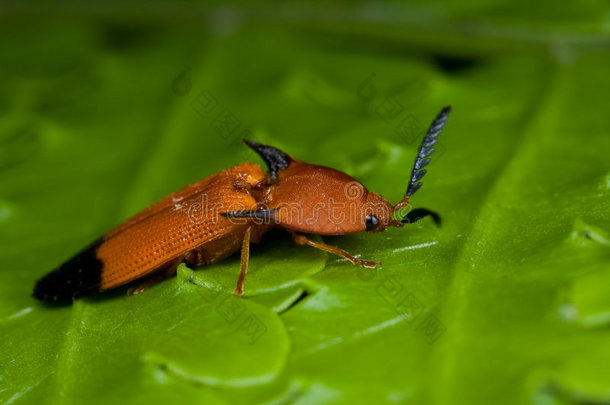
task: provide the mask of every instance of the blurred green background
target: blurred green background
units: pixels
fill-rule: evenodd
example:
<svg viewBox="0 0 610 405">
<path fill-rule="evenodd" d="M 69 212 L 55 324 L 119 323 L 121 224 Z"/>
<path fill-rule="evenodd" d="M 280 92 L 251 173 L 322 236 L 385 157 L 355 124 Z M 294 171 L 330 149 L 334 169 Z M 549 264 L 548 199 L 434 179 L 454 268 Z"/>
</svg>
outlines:
<svg viewBox="0 0 610 405">
<path fill-rule="evenodd" d="M 610 45 L 610 6 L 607 1 L 555 2 L 508 1 L 414 2 L 391 1 L 250 3 L 150 2 L 110 2 L 78 3 L 14 2 L 0 7 L 0 402 L 9 404 L 52 403 L 359 404 L 561 404 L 610 402 L 610 159 L 610 116 L 608 112 Z M 270 234 L 253 249 L 244 299 L 231 297 L 240 264 L 237 257 L 207 268 L 179 267 L 178 276 L 131 298 L 123 290 L 80 300 L 70 307 L 50 308 L 29 297 L 35 281 L 91 241 L 152 202 L 193 181 L 243 161 L 261 162 L 239 141 L 245 137 L 274 145 L 301 159 L 343 170 L 395 203 L 402 195 L 422 132 L 440 109 L 450 103 L 454 109 L 422 187 L 412 202 L 442 213 L 444 226 L 436 229 L 431 221 L 382 233 L 323 238 L 364 258 L 384 261 L 381 270 L 363 270 L 307 247 L 297 247 L 281 232 Z"/>
</svg>

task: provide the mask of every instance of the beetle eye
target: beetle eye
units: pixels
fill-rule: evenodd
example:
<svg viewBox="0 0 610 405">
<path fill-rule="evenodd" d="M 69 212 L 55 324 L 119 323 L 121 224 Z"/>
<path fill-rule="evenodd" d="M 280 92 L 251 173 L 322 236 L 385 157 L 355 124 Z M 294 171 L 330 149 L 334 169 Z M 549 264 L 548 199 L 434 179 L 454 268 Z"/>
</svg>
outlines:
<svg viewBox="0 0 610 405">
<path fill-rule="evenodd" d="M 378 218 L 374 215 L 367 215 L 366 218 L 366 231 L 370 231 L 374 230 L 378 227 L 379 223 Z"/>
</svg>

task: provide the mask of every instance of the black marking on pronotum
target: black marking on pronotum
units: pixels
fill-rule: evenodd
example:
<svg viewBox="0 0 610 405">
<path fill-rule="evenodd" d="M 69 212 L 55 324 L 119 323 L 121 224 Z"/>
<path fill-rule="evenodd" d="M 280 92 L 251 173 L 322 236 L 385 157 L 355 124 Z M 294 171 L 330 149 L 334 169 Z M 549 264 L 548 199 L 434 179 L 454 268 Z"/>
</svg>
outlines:
<svg viewBox="0 0 610 405">
<path fill-rule="evenodd" d="M 404 224 L 414 223 L 427 216 L 431 216 L 435 223 L 440 226 L 441 224 L 441 219 L 440 215 L 433 211 L 423 208 L 419 208 L 411 211 L 400 221 Z"/>
<path fill-rule="evenodd" d="M 438 141 L 437 137 L 442 131 L 451 110 L 450 105 L 441 110 L 430 126 L 419 148 L 417 156 L 412 170 L 409 184 L 406 192 L 405 197 L 411 197 L 423 184 L 418 182 L 427 172 L 424 168 L 430 161 L 429 157 L 434 151 L 433 145 L 435 145 Z"/>
<path fill-rule="evenodd" d="M 269 221 L 273 219 L 273 214 L 275 213 L 276 209 L 265 209 L 261 210 L 242 210 L 220 213 L 221 216 L 228 218 L 252 218 L 256 219 Z"/>
<path fill-rule="evenodd" d="M 102 242 L 101 238 L 84 249 L 74 257 L 61 265 L 61 266 L 38 281 L 33 292 L 33 296 L 38 299 L 49 302 L 70 302 L 79 297 L 98 291 L 101 280 L 101 274 L 103 263 L 97 258 L 96 253 L 97 249 Z"/>
<path fill-rule="evenodd" d="M 268 167 L 271 181 L 275 181 L 277 178 L 278 172 L 288 167 L 292 160 L 289 155 L 274 147 L 260 144 L 254 141 L 244 140 L 245 143 L 260 155 L 267 165 Z"/>
</svg>

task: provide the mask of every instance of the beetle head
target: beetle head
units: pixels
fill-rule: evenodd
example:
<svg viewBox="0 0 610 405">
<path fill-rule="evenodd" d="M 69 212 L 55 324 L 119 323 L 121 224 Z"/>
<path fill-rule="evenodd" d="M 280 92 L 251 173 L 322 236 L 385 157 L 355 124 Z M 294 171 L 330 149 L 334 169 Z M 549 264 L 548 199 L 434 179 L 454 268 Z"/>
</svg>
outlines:
<svg viewBox="0 0 610 405">
<path fill-rule="evenodd" d="M 377 232 L 385 230 L 388 226 L 392 226 L 393 207 L 387 200 L 377 193 L 369 192 L 361 209 L 361 216 L 360 220 L 364 223 L 366 232 Z"/>
</svg>

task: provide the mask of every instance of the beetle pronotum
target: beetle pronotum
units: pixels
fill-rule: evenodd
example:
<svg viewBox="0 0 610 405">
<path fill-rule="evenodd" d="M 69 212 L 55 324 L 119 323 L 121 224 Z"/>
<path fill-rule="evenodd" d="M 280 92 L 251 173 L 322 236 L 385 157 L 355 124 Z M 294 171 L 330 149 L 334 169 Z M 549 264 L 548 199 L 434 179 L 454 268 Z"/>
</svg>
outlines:
<svg viewBox="0 0 610 405">
<path fill-rule="evenodd" d="M 210 264 L 224 259 L 241 248 L 241 267 L 235 291 L 236 295 L 242 295 L 248 264 L 250 242 L 258 243 L 263 233 L 273 227 L 281 227 L 287 230 L 297 244 L 311 246 L 342 257 L 359 266 L 375 268 L 380 262 L 358 259 L 342 249 L 309 239 L 303 234 L 340 235 L 361 232 L 378 232 L 390 227 L 399 227 L 429 215 L 440 224 L 439 214 L 423 208 L 411 210 L 401 219 L 393 219 L 394 215 L 409 204 L 410 198 L 421 186 L 420 180 L 426 172 L 425 167 L 449 115 L 450 107 L 445 107 L 432 122 L 419 148 L 405 196 L 394 206 L 377 193 L 370 192 L 353 177 L 334 169 L 302 162 L 273 147 L 245 140 L 246 144 L 258 153 L 269 167 L 267 175 L 258 164 L 246 163 L 237 165 L 198 181 L 172 194 L 134 216 L 106 234 L 37 282 L 33 294 L 38 299 L 51 302 L 68 302 L 93 292 L 109 290 L 142 278 L 147 277 L 143 283 L 129 290 L 137 294 L 152 284 L 175 273 L 178 264 L 185 262 L 194 265 Z M 194 220 L 192 207 L 199 207 L 202 215 Z"/>
</svg>

